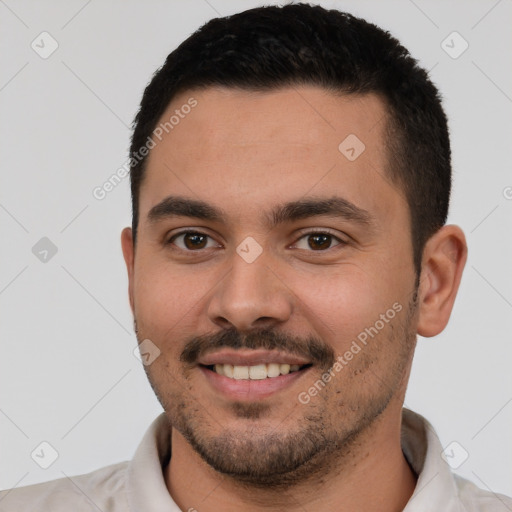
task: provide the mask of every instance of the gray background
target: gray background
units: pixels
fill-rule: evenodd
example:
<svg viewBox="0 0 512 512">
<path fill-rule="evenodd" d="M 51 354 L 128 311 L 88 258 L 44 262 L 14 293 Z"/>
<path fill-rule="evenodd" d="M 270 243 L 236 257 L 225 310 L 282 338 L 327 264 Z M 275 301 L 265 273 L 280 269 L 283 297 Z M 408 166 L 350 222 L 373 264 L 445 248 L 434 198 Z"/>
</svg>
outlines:
<svg viewBox="0 0 512 512">
<path fill-rule="evenodd" d="M 102 466 L 131 458 L 147 426 L 162 411 L 133 352 L 136 345 L 127 295 L 127 278 L 120 246 L 120 230 L 131 222 L 128 177 L 100 202 L 91 194 L 126 162 L 131 123 L 147 81 L 172 49 L 208 19 L 258 5 L 256 1 L 193 0 L 188 2 L 71 0 L 48 2 L 0 0 L 0 109 L 1 172 L 0 205 L 2 256 L 0 271 L 1 335 L 0 380 L 0 485 L 2 489 L 88 472 Z M 450 325 L 438 338 L 419 340 L 406 405 L 429 418 L 454 461 L 465 460 L 456 471 L 484 488 L 512 495 L 512 389 L 510 321 L 512 317 L 512 176 L 510 172 L 512 109 L 512 1 L 398 1 L 322 2 L 324 6 L 347 10 L 392 31 L 422 64 L 442 91 L 451 126 L 455 182 L 450 222 L 460 224 L 468 236 L 469 258 Z M 39 468 L 30 455 L 45 440 L 60 454 L 48 469 Z M 33 252 L 42 237 L 47 237 L 59 250 L 44 263 Z M 45 60 L 31 47 L 32 41 L 41 53 L 52 48 L 45 30 L 60 46 Z M 456 59 L 445 52 L 459 53 L 463 44 L 453 31 L 458 31 L 470 47 Z"/>
</svg>

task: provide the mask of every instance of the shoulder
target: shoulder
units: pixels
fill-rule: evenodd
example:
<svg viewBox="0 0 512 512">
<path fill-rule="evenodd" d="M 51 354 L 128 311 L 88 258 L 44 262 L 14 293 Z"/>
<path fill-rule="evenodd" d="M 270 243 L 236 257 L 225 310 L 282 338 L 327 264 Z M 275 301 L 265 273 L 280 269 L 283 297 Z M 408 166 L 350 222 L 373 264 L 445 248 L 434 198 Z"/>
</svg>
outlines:
<svg viewBox="0 0 512 512">
<path fill-rule="evenodd" d="M 485 490 L 480 488 L 472 482 L 457 475 L 454 475 L 455 482 L 458 490 L 459 498 L 464 506 L 464 510 L 468 512 L 506 512 L 512 510 L 512 498 L 501 494 L 495 493 L 489 490 Z"/>
<path fill-rule="evenodd" d="M 107 466 L 86 474 L 61 478 L 56 480 L 3 491 L 0 491 L 0 509 L 5 512 L 44 511 L 61 512 L 72 510 L 76 512 L 90 511 L 117 512 L 129 510 L 126 498 L 126 473 L 129 462 L 122 462 Z"/>
</svg>

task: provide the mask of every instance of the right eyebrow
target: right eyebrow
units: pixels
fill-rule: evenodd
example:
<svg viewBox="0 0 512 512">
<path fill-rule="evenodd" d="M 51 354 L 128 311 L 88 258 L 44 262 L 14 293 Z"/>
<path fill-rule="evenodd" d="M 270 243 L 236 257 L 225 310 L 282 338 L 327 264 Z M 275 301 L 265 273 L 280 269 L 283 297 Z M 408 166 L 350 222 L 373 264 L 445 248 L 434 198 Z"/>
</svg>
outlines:
<svg viewBox="0 0 512 512">
<path fill-rule="evenodd" d="M 178 216 L 195 218 L 210 221 L 224 221 L 228 218 L 224 211 L 203 201 L 179 197 L 180 196 L 168 196 L 159 203 L 151 208 L 147 216 L 150 223 L 154 224 L 164 219 Z"/>
</svg>

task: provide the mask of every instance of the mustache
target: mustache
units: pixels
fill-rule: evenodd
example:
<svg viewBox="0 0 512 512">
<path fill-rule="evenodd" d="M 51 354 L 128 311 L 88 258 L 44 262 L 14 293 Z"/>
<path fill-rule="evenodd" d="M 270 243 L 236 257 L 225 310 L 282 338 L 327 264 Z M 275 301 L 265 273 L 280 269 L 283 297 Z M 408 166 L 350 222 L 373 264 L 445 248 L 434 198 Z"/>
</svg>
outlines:
<svg viewBox="0 0 512 512">
<path fill-rule="evenodd" d="M 194 337 L 187 341 L 180 356 L 180 361 L 189 365 L 195 365 L 201 357 L 208 353 L 222 348 L 241 349 L 254 349 L 276 350 L 302 357 L 326 370 L 332 367 L 336 361 L 334 350 L 327 344 L 320 339 L 313 336 L 303 338 L 282 333 L 268 328 L 255 330 L 242 334 L 233 327 L 214 334 L 207 334 Z"/>
</svg>

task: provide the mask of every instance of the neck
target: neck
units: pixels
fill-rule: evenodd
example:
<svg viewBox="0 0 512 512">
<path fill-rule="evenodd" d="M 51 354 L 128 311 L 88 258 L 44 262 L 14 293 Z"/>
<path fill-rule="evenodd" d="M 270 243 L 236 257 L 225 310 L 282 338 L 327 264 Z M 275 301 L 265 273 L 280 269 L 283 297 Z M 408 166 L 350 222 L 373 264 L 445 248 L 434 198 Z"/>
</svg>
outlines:
<svg viewBox="0 0 512 512">
<path fill-rule="evenodd" d="M 320 479 L 299 482 L 285 490 L 253 489 L 217 472 L 207 465 L 175 429 L 172 433 L 172 457 L 165 471 L 166 484 L 170 494 L 181 509 L 189 511 L 212 512 L 220 510 L 231 512 L 242 510 L 251 512 L 305 509 L 342 512 L 352 510 L 395 512 L 403 509 L 413 492 L 416 484 L 416 478 L 402 452 L 400 442 L 401 420 L 401 403 L 394 407 L 388 407 L 375 422 L 352 443 L 350 451 L 342 453 L 333 453 L 332 459 L 325 462 L 331 470 Z"/>
</svg>

